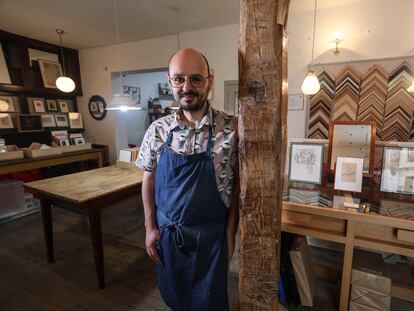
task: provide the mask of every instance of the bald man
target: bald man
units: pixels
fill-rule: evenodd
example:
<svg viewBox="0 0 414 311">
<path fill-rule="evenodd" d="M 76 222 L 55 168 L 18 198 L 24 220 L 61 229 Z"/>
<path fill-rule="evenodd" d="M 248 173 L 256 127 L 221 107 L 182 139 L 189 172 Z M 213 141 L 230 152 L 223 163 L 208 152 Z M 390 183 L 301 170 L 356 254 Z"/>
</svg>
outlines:
<svg viewBox="0 0 414 311">
<path fill-rule="evenodd" d="M 235 238 L 238 222 L 238 196 L 239 192 L 237 158 L 237 119 L 213 108 L 207 100 L 208 94 L 213 84 L 213 79 L 207 59 L 198 51 L 191 49 L 184 49 L 177 52 L 170 60 L 167 78 L 179 107 L 177 111 L 153 122 L 146 132 L 136 164 L 145 170 L 142 187 L 142 195 L 144 206 L 146 234 L 146 249 L 149 256 L 156 262 L 157 280 L 162 297 L 170 308 L 177 311 L 196 310 L 228 310 L 227 283 L 228 263 L 234 252 Z"/>
</svg>

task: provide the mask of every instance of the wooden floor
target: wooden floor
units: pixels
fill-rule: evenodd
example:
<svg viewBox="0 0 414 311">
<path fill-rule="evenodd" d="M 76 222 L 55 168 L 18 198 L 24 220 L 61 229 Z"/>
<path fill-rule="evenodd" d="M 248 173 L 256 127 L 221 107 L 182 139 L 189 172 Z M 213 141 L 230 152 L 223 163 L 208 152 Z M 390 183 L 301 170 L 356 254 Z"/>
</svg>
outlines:
<svg viewBox="0 0 414 311">
<path fill-rule="evenodd" d="M 156 283 L 154 265 L 142 248 L 144 241 L 143 220 L 141 208 L 133 201 L 119 203 L 106 209 L 103 218 L 105 268 L 107 287 L 103 290 L 98 290 L 88 226 L 84 218 L 58 208 L 54 209 L 54 229 L 55 263 L 47 264 L 46 259 L 41 213 L 35 214 L 0 225 L 0 310 L 8 311 L 17 310 L 97 310 L 101 311 L 154 310 L 168 310 L 161 298 Z M 229 279 L 229 295 L 232 310 L 237 310 L 237 297 L 238 281 L 237 274 L 231 273 Z"/>
</svg>

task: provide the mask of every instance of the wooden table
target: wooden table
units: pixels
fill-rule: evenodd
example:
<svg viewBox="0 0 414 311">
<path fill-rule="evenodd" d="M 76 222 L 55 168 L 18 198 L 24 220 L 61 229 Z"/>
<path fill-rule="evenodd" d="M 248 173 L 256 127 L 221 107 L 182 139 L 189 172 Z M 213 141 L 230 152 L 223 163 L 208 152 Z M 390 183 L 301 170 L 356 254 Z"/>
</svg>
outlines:
<svg viewBox="0 0 414 311">
<path fill-rule="evenodd" d="M 122 168 L 115 166 L 111 166 L 92 170 L 28 183 L 23 186 L 36 191 L 40 197 L 48 262 L 54 262 L 53 245 L 53 234 L 51 205 L 69 210 L 76 213 L 87 216 L 89 220 L 98 284 L 101 289 L 105 287 L 104 264 L 101 227 L 101 209 L 113 203 L 133 195 L 139 194 L 143 175 L 143 171 L 136 168 Z"/>
<path fill-rule="evenodd" d="M 85 150 L 73 152 L 65 153 L 57 155 L 43 157 L 37 158 L 26 158 L 17 160 L 1 161 L 0 164 L 0 175 L 5 174 L 23 171 L 40 168 L 64 164 L 82 161 L 93 160 L 97 161 L 98 168 L 103 166 L 103 149 L 91 149 L 89 150 Z"/>
<path fill-rule="evenodd" d="M 282 231 L 300 235 L 314 237 L 320 239 L 344 244 L 345 248 L 344 252 L 339 311 L 348 311 L 348 306 L 354 246 L 395 254 L 414 257 L 414 221 L 371 213 L 365 213 L 353 210 L 328 207 L 314 206 L 304 203 L 295 203 L 285 197 L 283 202 L 282 219 Z M 414 291 L 411 287 L 393 285 L 391 294 L 396 297 L 407 300 L 412 299 Z M 375 185 L 369 188 L 363 195 L 362 201 L 372 201 L 378 199 L 386 199 L 389 195 L 378 192 Z M 405 197 L 406 202 L 414 201 L 411 197 Z M 328 190 L 333 198 L 333 189 Z M 294 189 L 290 186 L 289 190 Z M 302 191 L 304 189 L 295 189 Z"/>
</svg>

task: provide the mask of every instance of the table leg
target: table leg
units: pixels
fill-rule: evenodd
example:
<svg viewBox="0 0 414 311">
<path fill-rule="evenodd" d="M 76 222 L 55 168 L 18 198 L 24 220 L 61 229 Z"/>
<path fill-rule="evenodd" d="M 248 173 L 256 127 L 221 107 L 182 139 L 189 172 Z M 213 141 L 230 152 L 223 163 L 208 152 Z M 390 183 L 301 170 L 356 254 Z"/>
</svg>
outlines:
<svg viewBox="0 0 414 311">
<path fill-rule="evenodd" d="M 342 274 L 341 289 L 340 300 L 340 304 L 339 311 L 347 311 L 348 309 L 349 297 L 351 276 L 352 270 L 354 241 L 355 233 L 355 223 L 349 219 L 347 223 L 347 228 L 345 245 L 343 267 Z"/>
<path fill-rule="evenodd" d="M 52 212 L 51 209 L 51 201 L 45 198 L 41 198 L 41 207 L 43 223 L 44 232 L 47 254 L 47 258 L 48 262 L 53 262 L 54 260 L 53 238 Z"/>
<path fill-rule="evenodd" d="M 95 208 L 90 208 L 88 211 L 92 242 L 93 246 L 95 265 L 97 276 L 99 287 L 101 289 L 105 288 L 104 262 L 103 255 L 102 235 L 101 228 L 101 218 L 100 211 Z"/>
</svg>

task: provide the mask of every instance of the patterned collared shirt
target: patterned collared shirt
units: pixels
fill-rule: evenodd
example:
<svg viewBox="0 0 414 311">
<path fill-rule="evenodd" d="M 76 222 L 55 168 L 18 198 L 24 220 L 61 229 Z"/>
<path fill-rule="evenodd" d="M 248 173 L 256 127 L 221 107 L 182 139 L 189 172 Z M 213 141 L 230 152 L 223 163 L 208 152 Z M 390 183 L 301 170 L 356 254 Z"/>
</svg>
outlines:
<svg viewBox="0 0 414 311">
<path fill-rule="evenodd" d="M 170 131 L 173 133 L 171 144 L 168 146 L 170 150 L 179 154 L 194 154 L 203 152 L 207 150 L 207 146 L 210 126 L 212 129 L 212 139 L 214 146 L 212 150 L 217 186 L 223 200 L 227 207 L 230 207 L 232 191 L 233 190 L 235 169 L 237 164 L 237 118 L 214 109 L 210 105 L 206 114 L 198 124 L 193 127 L 183 122 L 182 117 L 183 112 L 180 108 L 175 112 L 162 118 L 155 120 L 148 129 L 144 137 L 136 163 L 138 167 L 151 172 L 156 170 L 157 164 L 164 144 Z"/>
</svg>

